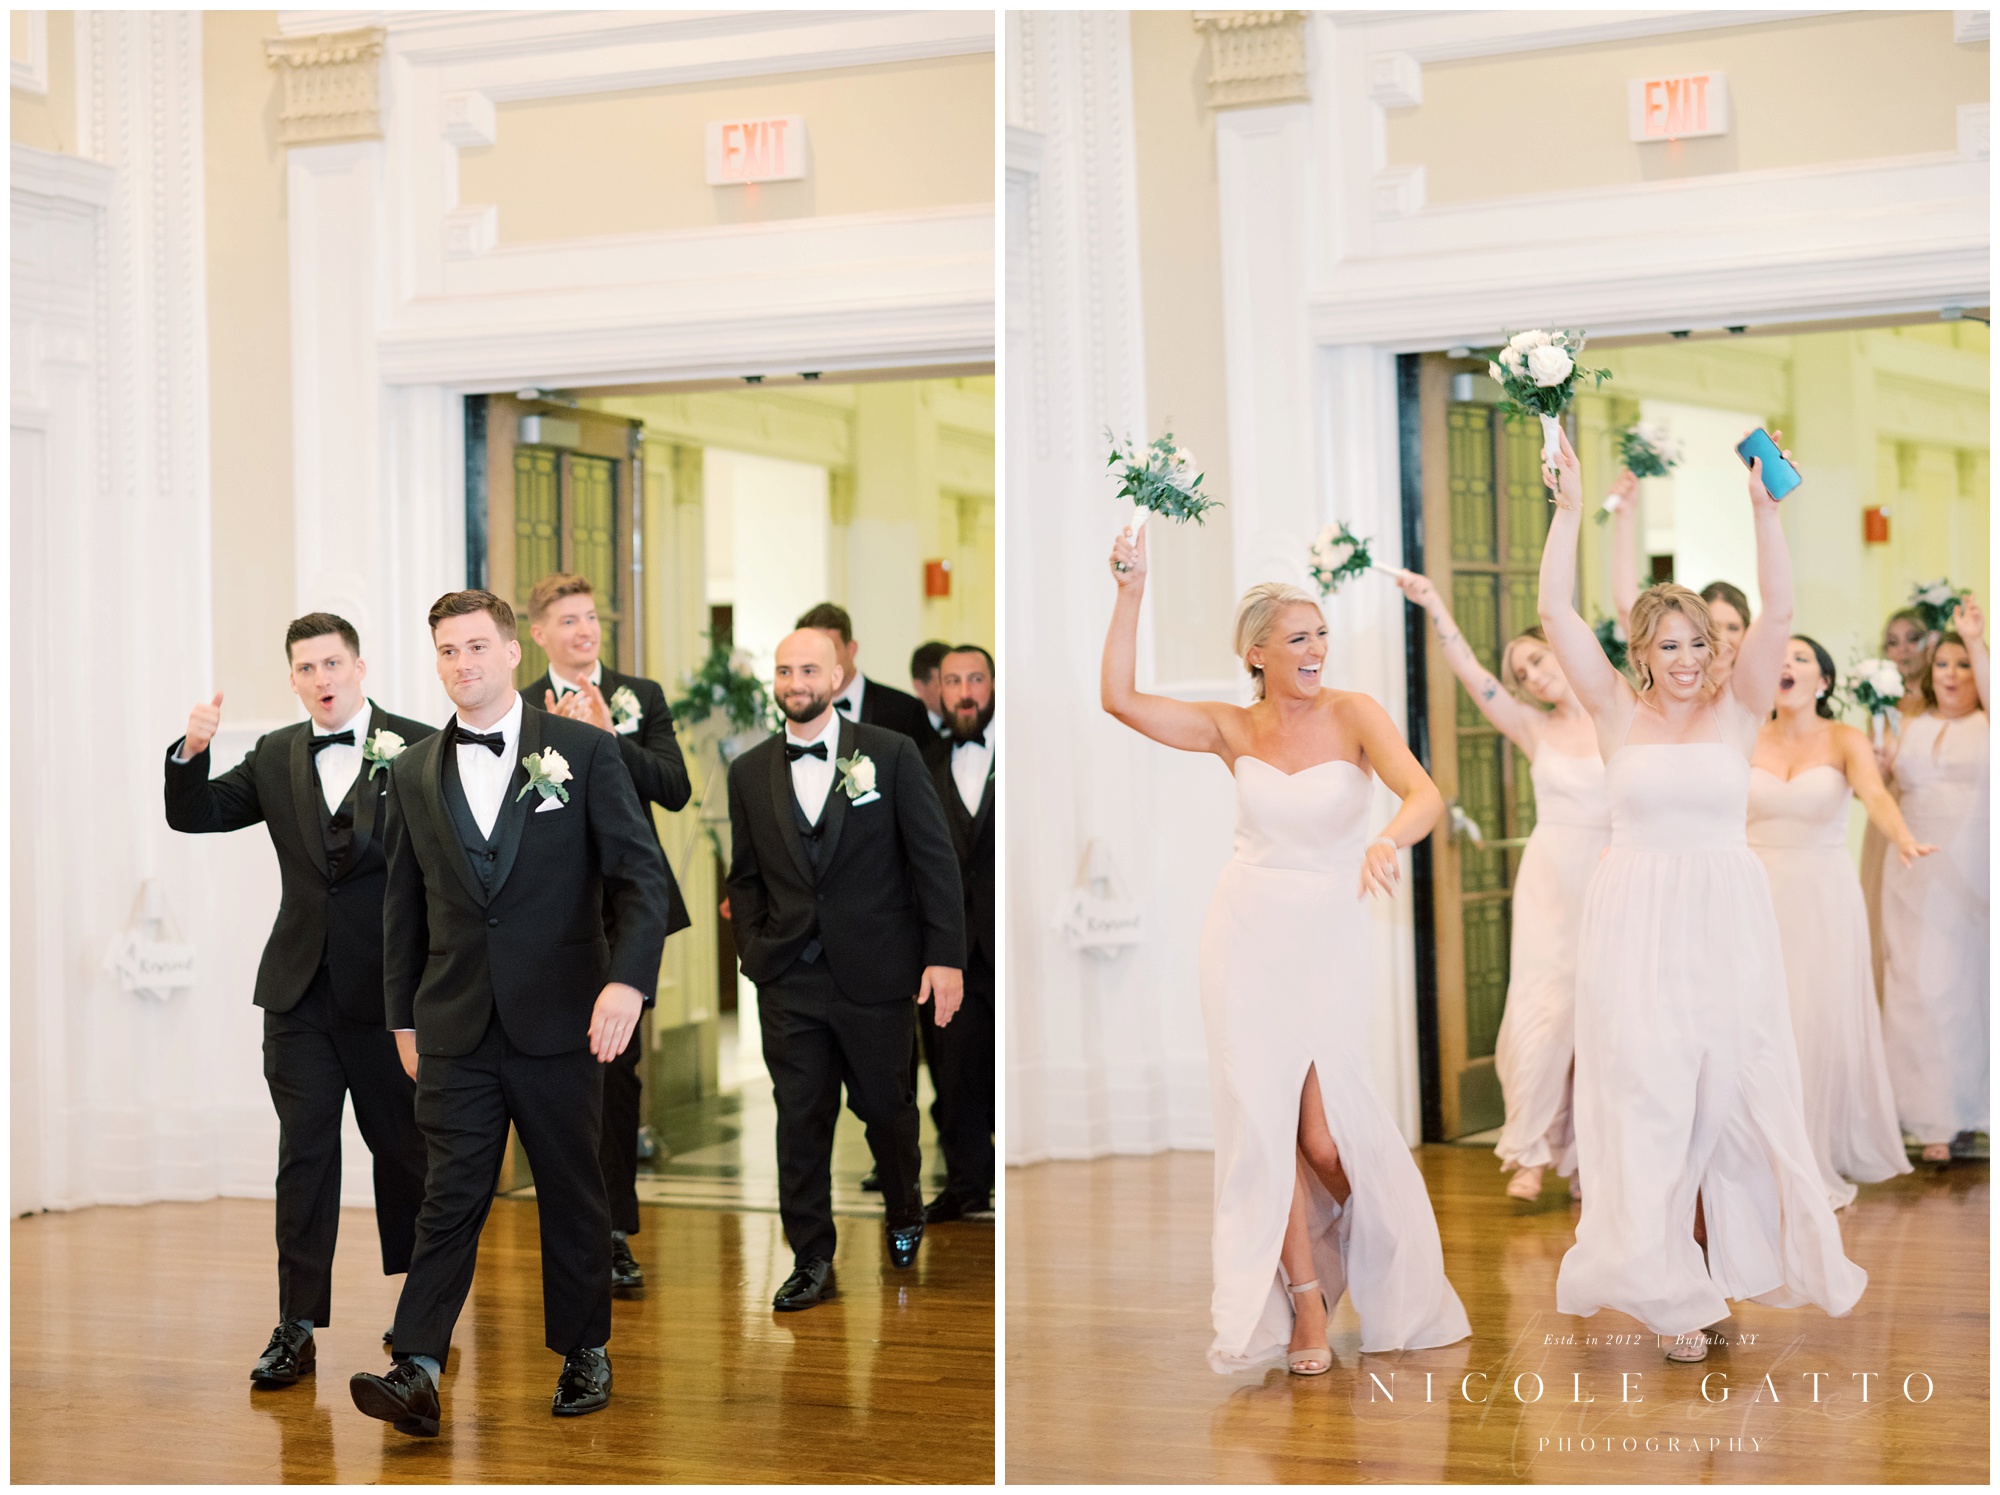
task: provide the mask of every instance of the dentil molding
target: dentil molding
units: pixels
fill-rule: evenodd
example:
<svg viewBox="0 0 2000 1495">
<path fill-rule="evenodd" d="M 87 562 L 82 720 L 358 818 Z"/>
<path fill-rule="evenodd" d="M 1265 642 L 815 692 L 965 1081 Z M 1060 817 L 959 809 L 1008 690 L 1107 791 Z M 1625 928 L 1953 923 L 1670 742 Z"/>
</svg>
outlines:
<svg viewBox="0 0 2000 1495">
<path fill-rule="evenodd" d="M 279 71 L 283 84 L 283 105 L 279 120 L 280 143 L 290 146 L 382 137 L 380 75 L 386 33 L 380 26 L 340 32 L 268 39 L 265 44 L 268 64 Z"/>
<path fill-rule="evenodd" d="M 1312 97 L 1307 65 L 1305 10 L 1274 11 L 1194 11 L 1194 26 L 1210 40 L 1211 64 L 1207 84 L 1209 107 L 1219 109 L 1304 101 Z"/>
</svg>

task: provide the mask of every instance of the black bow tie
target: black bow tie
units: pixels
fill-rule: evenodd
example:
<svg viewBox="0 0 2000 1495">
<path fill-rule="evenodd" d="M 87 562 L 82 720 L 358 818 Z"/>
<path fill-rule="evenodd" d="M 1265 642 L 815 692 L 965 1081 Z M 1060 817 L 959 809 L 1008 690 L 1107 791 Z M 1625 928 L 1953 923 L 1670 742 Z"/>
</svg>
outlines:
<svg viewBox="0 0 2000 1495">
<path fill-rule="evenodd" d="M 504 732 L 481 733 L 472 731 L 460 725 L 455 728 L 453 739 L 456 746 L 477 746 L 489 748 L 496 757 L 502 756 L 505 749 Z"/>
<path fill-rule="evenodd" d="M 800 745 L 787 741 L 784 746 L 787 762 L 794 762 L 801 758 L 809 756 L 825 761 L 828 757 L 825 742 L 818 742 L 808 745 Z"/>
<path fill-rule="evenodd" d="M 983 729 L 969 736 L 955 739 L 954 748 L 972 745 L 986 746 L 986 741 Z"/>
<path fill-rule="evenodd" d="M 838 700 L 834 703 L 839 713 L 850 720 L 854 719 L 855 713 L 855 705 L 849 700 Z"/>
<path fill-rule="evenodd" d="M 353 746 L 355 739 L 352 728 L 337 733 L 327 734 L 314 734 L 309 740 L 309 752 L 316 756 L 322 749 L 335 744 Z"/>
</svg>

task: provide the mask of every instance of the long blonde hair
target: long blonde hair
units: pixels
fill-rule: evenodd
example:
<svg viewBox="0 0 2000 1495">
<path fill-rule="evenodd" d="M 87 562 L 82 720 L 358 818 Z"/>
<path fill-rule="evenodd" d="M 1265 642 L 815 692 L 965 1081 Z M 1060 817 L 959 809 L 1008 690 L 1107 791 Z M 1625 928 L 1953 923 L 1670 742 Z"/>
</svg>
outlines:
<svg viewBox="0 0 2000 1495">
<path fill-rule="evenodd" d="M 1263 672 L 1249 664 L 1247 656 L 1251 649 L 1262 644 L 1271 631 L 1279 614 L 1290 605 L 1305 604 L 1320 612 L 1319 600 L 1295 584 L 1268 581 L 1254 586 L 1245 593 L 1237 605 L 1234 627 L 1235 651 L 1253 682 L 1253 700 L 1262 700 L 1265 694 Z"/>
<path fill-rule="evenodd" d="M 1706 642 L 1708 652 L 1703 671 L 1703 689 L 1707 687 L 1719 646 L 1718 633 L 1707 605 L 1699 594 L 1673 582 L 1656 583 L 1640 593 L 1631 610 L 1628 632 L 1628 661 L 1642 694 L 1652 688 L 1653 678 L 1642 656 L 1654 639 L 1668 613 L 1677 612 L 1685 616 Z"/>
</svg>

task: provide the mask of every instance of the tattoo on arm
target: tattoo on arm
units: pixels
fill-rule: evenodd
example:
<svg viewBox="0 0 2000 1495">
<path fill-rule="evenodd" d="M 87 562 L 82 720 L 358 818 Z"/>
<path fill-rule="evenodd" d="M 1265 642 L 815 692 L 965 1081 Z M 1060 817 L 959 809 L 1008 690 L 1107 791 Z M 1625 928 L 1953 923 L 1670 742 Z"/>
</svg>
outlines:
<svg viewBox="0 0 2000 1495">
<path fill-rule="evenodd" d="M 1484 682 L 1481 692 L 1481 699 L 1485 701 L 1491 701 L 1497 692 L 1497 683 L 1490 678 Z"/>
</svg>

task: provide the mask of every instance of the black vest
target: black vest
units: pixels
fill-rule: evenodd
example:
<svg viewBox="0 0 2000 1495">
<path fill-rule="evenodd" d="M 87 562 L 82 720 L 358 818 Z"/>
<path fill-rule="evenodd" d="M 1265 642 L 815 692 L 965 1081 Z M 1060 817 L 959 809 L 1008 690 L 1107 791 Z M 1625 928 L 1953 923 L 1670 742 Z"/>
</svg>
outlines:
<svg viewBox="0 0 2000 1495">
<path fill-rule="evenodd" d="M 344 862 L 352 848 L 357 796 L 367 777 L 368 763 L 363 762 L 338 809 L 330 812 L 327 808 L 323 784 L 319 776 L 318 757 L 316 753 L 312 758 L 313 797 L 331 879 L 336 879 L 340 876 Z"/>
<path fill-rule="evenodd" d="M 822 850 L 821 835 L 826 822 L 825 808 L 823 804 L 820 821 L 816 824 L 807 818 L 794 787 L 788 798 L 799 837 L 816 881 L 819 873 Z M 799 959 L 808 964 L 815 963 L 823 952 L 823 945 L 817 938 L 817 914 L 815 910 L 811 931 L 812 936 L 800 953 Z M 838 786 L 830 786 L 828 796 L 829 801 Z M 787 779 L 789 783 L 790 777 L 788 764 Z"/>
<path fill-rule="evenodd" d="M 484 892 L 490 895 L 499 850 L 493 840 L 481 832 L 470 809 L 457 768 L 457 746 L 448 742 L 443 748 L 442 782 L 443 794 L 468 861 Z"/>
</svg>

